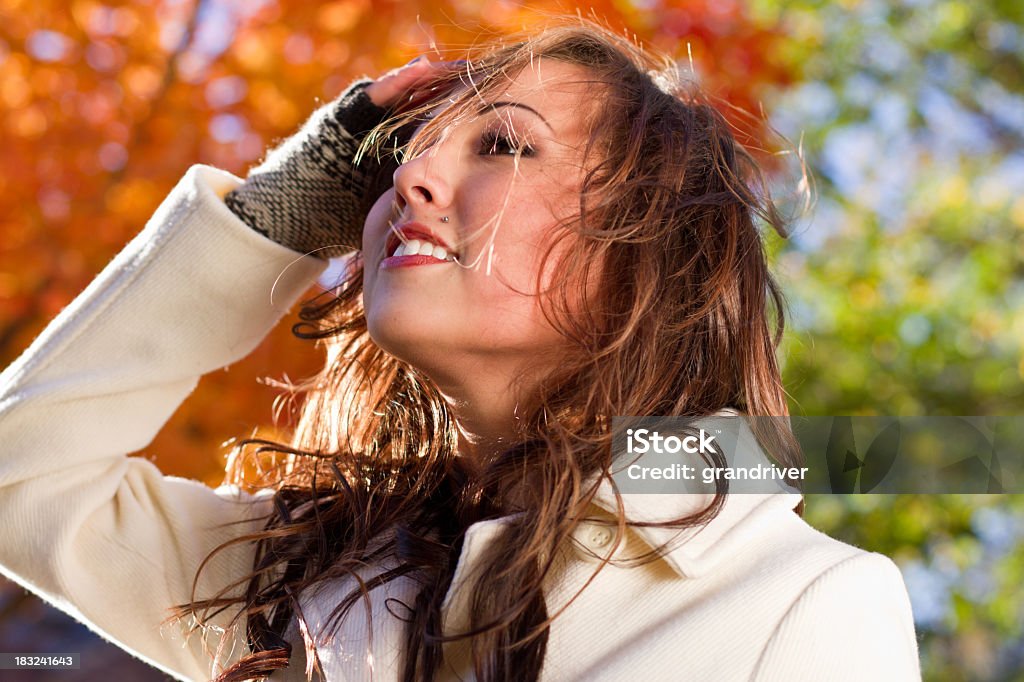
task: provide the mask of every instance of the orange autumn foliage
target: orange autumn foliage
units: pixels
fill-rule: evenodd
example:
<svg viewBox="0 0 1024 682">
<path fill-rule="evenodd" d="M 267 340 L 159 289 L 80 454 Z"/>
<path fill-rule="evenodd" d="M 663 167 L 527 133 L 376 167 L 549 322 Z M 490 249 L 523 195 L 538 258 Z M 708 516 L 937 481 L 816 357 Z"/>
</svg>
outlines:
<svg viewBox="0 0 1024 682">
<path fill-rule="evenodd" d="M 691 62 L 712 93 L 748 111 L 759 112 L 758 94 L 765 85 L 787 83 L 796 75 L 774 58 L 786 36 L 776 27 L 760 25 L 736 3 L 710 0 L 628 2 L 597 0 L 578 6 L 565 2 L 531 2 L 531 10 L 503 0 L 387 1 L 209 0 L 185 1 L 0 0 L 0 365 L 7 366 L 143 225 L 166 193 L 192 163 L 209 163 L 242 176 L 270 145 L 291 133 L 318 104 L 336 96 L 353 77 L 378 74 L 423 53 L 451 59 L 483 37 L 526 27 L 553 13 L 582 13 L 678 57 L 686 69 Z M 257 381 L 258 377 L 309 376 L 322 360 L 311 344 L 290 335 L 291 316 L 248 358 L 226 370 L 209 374 L 146 451 L 165 472 L 217 483 L 221 478 L 227 439 L 254 435 L 286 437 L 271 426 L 271 404 L 277 391 Z"/>
</svg>

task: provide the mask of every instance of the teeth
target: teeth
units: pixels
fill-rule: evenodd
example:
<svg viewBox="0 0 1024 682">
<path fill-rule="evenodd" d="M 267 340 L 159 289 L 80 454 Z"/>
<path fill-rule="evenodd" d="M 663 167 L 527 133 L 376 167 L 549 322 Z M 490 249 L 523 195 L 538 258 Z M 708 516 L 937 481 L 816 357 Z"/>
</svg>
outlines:
<svg viewBox="0 0 1024 682">
<path fill-rule="evenodd" d="M 421 243 L 419 240 L 414 239 L 409 241 L 405 244 L 401 254 L 399 255 L 413 255 L 417 254 Z"/>
<path fill-rule="evenodd" d="M 391 256 L 396 257 L 411 255 L 419 255 L 430 256 L 436 259 L 444 261 L 454 260 L 447 250 L 440 246 L 436 245 L 424 240 L 412 239 L 405 243 L 399 243 L 395 251 Z"/>
</svg>

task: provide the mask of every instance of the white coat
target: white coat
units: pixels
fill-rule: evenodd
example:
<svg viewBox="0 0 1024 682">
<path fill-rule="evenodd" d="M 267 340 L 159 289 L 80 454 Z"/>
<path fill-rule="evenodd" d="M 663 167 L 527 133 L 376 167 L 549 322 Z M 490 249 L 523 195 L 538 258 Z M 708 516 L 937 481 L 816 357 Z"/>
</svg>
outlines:
<svg viewBox="0 0 1024 682">
<path fill-rule="evenodd" d="M 0 567 L 5 574 L 137 656 L 180 680 L 205 680 L 213 676 L 212 660 L 197 636 L 185 645 L 179 625 L 161 625 L 171 605 L 187 602 L 198 565 L 215 545 L 259 526 L 253 519 L 267 510 L 270 498 L 163 475 L 149 460 L 125 455 L 144 450 L 202 375 L 246 356 L 325 269 L 324 261 L 298 255 L 246 227 L 220 200 L 240 179 L 216 169 L 196 165 L 188 172 L 144 229 L 0 377 Z M 731 681 L 920 680 L 918 654 L 909 601 L 899 570 L 889 558 L 836 541 L 810 527 L 792 511 L 800 494 L 731 494 L 721 514 L 700 531 L 687 531 L 681 544 L 662 559 L 634 569 L 609 564 L 551 626 L 543 680 Z M 394 680 L 401 657 L 401 623 L 387 613 L 384 598 L 410 596 L 409 584 L 399 581 L 373 593 L 373 642 L 360 606 L 355 607 L 337 635 L 329 639 L 319 626 L 349 584 L 334 584 L 301 599 L 327 680 Z M 592 575 L 595 555 L 604 555 L 616 543 L 609 529 L 586 523 L 563 553 L 545 592 L 552 613 Z M 457 629 L 467 616 L 462 601 L 480 555 L 508 520 L 496 519 L 471 526 L 444 609 L 445 627 Z M 698 496 L 632 495 L 627 499 L 630 520 L 669 519 L 691 512 Z M 202 575 L 197 594 L 204 596 L 251 570 L 251 547 L 237 547 L 219 556 Z M 640 554 L 676 533 L 663 529 L 632 529 L 613 558 Z M 444 679 L 473 679 L 463 649 L 448 648 Z M 297 652 L 292 666 L 272 679 L 302 680 L 303 661 Z M 224 658 L 236 661 L 242 644 Z M 605 495 L 598 507 L 611 508 Z"/>
</svg>

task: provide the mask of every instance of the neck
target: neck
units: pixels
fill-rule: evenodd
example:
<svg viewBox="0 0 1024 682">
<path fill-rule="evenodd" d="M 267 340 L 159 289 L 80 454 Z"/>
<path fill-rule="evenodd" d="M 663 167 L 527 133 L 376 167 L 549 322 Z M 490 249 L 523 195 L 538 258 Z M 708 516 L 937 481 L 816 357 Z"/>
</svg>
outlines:
<svg viewBox="0 0 1024 682">
<path fill-rule="evenodd" d="M 461 386 L 460 390 L 442 389 L 442 393 L 454 415 L 459 433 L 459 455 L 481 463 L 505 450 L 517 440 L 518 419 L 516 393 L 508 386 L 478 384 L 473 386 Z"/>
<path fill-rule="evenodd" d="M 457 375 L 433 377 L 454 416 L 459 433 L 459 455 L 481 464 L 509 447 L 519 439 L 521 414 L 519 410 L 519 396 L 528 395 L 530 390 L 535 390 L 535 384 L 531 382 L 525 386 L 514 378 L 519 374 L 510 368 L 504 372 L 495 371 L 494 363 L 481 363 L 477 367 L 462 365 Z"/>
</svg>

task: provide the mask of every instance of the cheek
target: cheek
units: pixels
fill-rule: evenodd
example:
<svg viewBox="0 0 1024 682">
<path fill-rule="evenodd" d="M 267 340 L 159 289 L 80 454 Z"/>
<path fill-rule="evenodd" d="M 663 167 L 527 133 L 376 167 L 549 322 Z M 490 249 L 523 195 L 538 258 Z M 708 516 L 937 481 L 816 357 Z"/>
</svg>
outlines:
<svg viewBox="0 0 1024 682">
<path fill-rule="evenodd" d="M 394 198 L 394 189 L 391 188 L 379 197 L 370 210 L 364 222 L 362 237 L 363 262 L 370 265 L 364 269 L 364 309 L 367 291 L 372 291 L 375 278 L 376 268 L 372 265 L 379 259 L 374 255 L 383 251 L 389 228 L 388 222 L 391 216 L 391 208 Z"/>
<path fill-rule="evenodd" d="M 395 194 L 393 186 L 382 194 L 375 202 L 371 208 L 364 222 L 362 238 L 364 252 L 383 242 L 386 237 L 391 210 Z"/>
<path fill-rule="evenodd" d="M 528 286 L 528 291 L 537 292 L 539 275 L 540 291 L 545 291 L 558 282 L 558 274 L 563 268 L 563 260 L 571 255 L 578 238 L 572 228 L 578 211 L 578 193 L 568 191 L 554 191 L 549 186 L 546 193 L 539 191 L 533 194 L 520 232 L 521 238 L 511 245 L 509 250 L 514 256 L 521 283 Z"/>
<path fill-rule="evenodd" d="M 569 201 L 565 206 L 571 206 L 570 210 L 561 212 L 562 221 L 554 220 L 551 211 L 544 211 L 545 222 L 506 250 L 508 263 L 504 258 L 501 271 L 519 292 L 528 292 L 529 296 L 519 295 L 518 309 L 536 320 L 543 320 L 544 326 L 549 326 L 542 311 L 543 306 L 552 311 L 563 311 L 573 316 L 594 299 L 603 269 L 601 255 L 585 247 L 577 229 L 575 205 Z M 510 290 L 506 295 L 513 296 Z"/>
<path fill-rule="evenodd" d="M 488 278 L 482 268 L 478 275 L 478 286 L 474 288 L 480 293 L 481 309 L 495 314 L 490 315 L 503 329 L 502 334 L 518 339 L 529 339 L 528 343 L 545 347 L 561 344 L 562 338 L 544 314 L 544 308 L 555 309 L 560 308 L 559 265 L 564 254 L 571 256 L 569 239 L 555 243 L 551 252 L 553 235 L 548 214 L 547 225 L 528 237 L 524 236 L 502 249 L 496 244 L 498 254 L 493 275 Z"/>
</svg>

